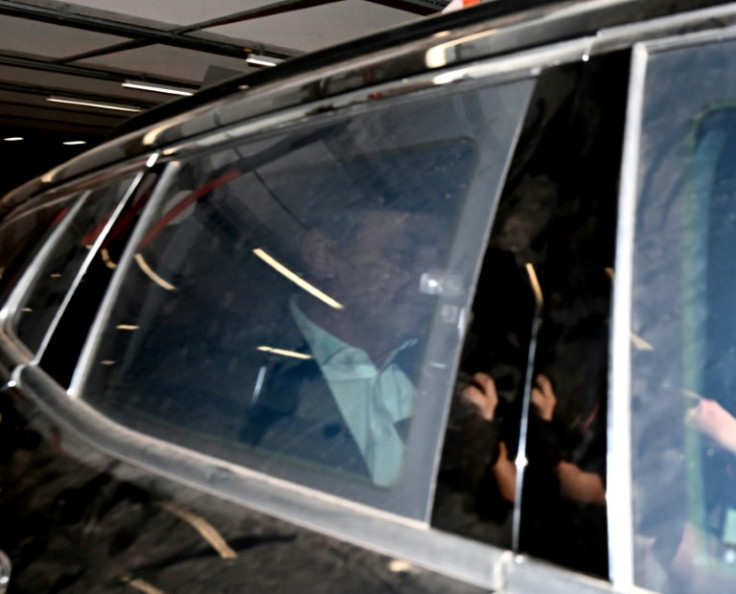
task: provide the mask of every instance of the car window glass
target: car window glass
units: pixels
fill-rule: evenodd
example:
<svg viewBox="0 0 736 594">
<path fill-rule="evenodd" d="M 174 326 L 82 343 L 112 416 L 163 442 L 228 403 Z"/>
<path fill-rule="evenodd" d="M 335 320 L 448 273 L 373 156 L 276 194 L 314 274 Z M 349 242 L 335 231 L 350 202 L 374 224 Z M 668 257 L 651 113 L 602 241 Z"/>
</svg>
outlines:
<svg viewBox="0 0 736 594">
<path fill-rule="evenodd" d="M 522 81 L 500 87 L 401 101 L 224 148 L 183 162 L 174 185 L 163 198 L 140 242 L 91 362 L 89 378 L 80 390 L 82 397 L 106 414 L 134 429 L 272 474 L 415 517 L 425 517 L 434 456 L 466 308 L 494 198 L 532 81 Z"/>
<path fill-rule="evenodd" d="M 628 55 L 614 55 L 548 71 L 539 78 L 497 213 L 473 306 L 473 315 L 465 345 L 440 470 L 432 524 L 439 528 L 523 552 L 581 571 L 607 578 L 607 540 L 605 500 L 608 327 L 615 231 L 616 189 L 622 140 Z"/>
<path fill-rule="evenodd" d="M 50 199 L 46 196 L 35 199 L 10 213 L 0 226 L 0 299 L 5 299 L 11 289 L 19 279 L 21 273 L 30 262 L 47 235 L 53 231 L 69 212 L 79 194 L 74 193 Z"/>
<path fill-rule="evenodd" d="M 135 188 L 135 193 L 98 244 L 94 254 L 86 263 L 81 279 L 66 307 L 45 349 L 40 363 L 42 368 L 62 386 L 68 387 L 81 350 L 97 311 L 132 233 L 153 192 L 158 175 L 155 171 L 146 175 Z"/>
<path fill-rule="evenodd" d="M 32 351 L 36 352 L 44 337 L 55 314 L 73 283 L 76 276 L 92 245 L 97 239 L 115 210 L 118 203 L 125 195 L 134 178 L 130 176 L 109 183 L 88 193 L 80 209 L 71 221 L 69 221 L 50 254 L 34 275 L 33 286 L 23 300 L 14 320 L 15 332 L 22 342 Z"/>
<path fill-rule="evenodd" d="M 703 591 L 732 591 L 736 585 L 736 391 L 736 325 L 731 307 L 736 289 L 733 245 L 736 234 L 736 184 L 733 162 L 736 146 L 736 84 L 731 77 L 736 41 L 652 53 L 647 62 L 639 146 L 639 162 L 634 255 L 631 341 L 630 345 L 635 553 L 634 566 L 638 584 L 668 592 Z"/>
</svg>

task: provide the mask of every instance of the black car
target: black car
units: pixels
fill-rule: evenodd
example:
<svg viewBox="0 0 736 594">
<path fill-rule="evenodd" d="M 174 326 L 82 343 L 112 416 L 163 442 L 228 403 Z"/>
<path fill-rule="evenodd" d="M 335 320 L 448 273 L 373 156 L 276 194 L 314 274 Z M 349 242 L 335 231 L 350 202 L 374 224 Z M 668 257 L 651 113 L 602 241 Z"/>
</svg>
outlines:
<svg viewBox="0 0 736 594">
<path fill-rule="evenodd" d="M 736 166 L 736 4 L 690 0 L 519 2 L 499 0 L 340 46 L 226 83 L 134 120 L 118 137 L 23 186 L 0 201 L 0 374 L 7 380 L 1 398 L 3 548 L 11 592 L 143 591 L 148 592 L 335 591 L 728 592 L 736 585 L 736 328 L 733 316 Z"/>
</svg>

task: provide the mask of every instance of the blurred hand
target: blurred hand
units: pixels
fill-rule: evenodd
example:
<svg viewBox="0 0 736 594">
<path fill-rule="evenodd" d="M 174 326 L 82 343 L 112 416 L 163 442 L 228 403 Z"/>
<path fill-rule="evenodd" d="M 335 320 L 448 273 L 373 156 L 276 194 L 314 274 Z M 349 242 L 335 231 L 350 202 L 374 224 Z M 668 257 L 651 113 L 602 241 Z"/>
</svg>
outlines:
<svg viewBox="0 0 736 594">
<path fill-rule="evenodd" d="M 551 382 L 545 375 L 541 374 L 535 378 L 535 385 L 532 389 L 531 396 L 531 401 L 536 410 L 537 414 L 544 420 L 548 421 L 552 420 L 556 403 L 556 397 L 553 390 Z"/>
<path fill-rule="evenodd" d="M 491 421 L 494 417 L 496 408 L 498 404 L 498 396 L 495 383 L 489 375 L 481 372 L 476 372 L 472 378 L 472 383 L 462 389 L 461 394 L 464 400 L 474 405 L 479 415 L 486 420 Z"/>
<path fill-rule="evenodd" d="M 509 458 L 509 454 L 508 449 L 504 441 L 499 441 L 499 455 L 497 461 L 493 466 L 492 471 L 497 482 L 501 496 L 508 501 L 513 503 L 515 499 L 516 481 L 516 469 L 514 464 Z"/>
<path fill-rule="evenodd" d="M 511 460 L 510 459 L 508 449 L 504 441 L 499 441 L 499 455 L 495 465 L 503 464 Z"/>
<path fill-rule="evenodd" d="M 698 429 L 721 446 L 736 454 L 736 419 L 717 402 L 706 398 L 701 398 L 696 406 L 687 412 L 686 419 L 687 425 Z"/>
</svg>

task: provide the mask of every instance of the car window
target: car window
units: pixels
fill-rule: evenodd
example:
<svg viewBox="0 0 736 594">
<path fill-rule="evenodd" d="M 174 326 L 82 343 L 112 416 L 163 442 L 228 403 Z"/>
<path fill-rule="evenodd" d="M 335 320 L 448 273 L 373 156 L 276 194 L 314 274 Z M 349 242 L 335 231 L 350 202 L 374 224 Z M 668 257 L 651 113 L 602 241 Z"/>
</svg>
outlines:
<svg viewBox="0 0 736 594">
<path fill-rule="evenodd" d="M 628 65 L 627 54 L 615 54 L 547 71 L 539 77 L 497 212 L 474 301 L 441 462 L 433 522 L 438 528 L 522 552 L 601 577 L 607 577 L 606 495 L 608 328 L 615 232 L 616 188 L 619 174 Z"/>
<path fill-rule="evenodd" d="M 736 398 L 736 325 L 731 305 L 736 294 L 733 242 L 736 235 L 736 184 L 733 162 L 736 146 L 736 84 L 731 77 L 736 41 L 726 41 L 681 49 L 655 49 L 646 61 L 638 149 L 630 348 L 635 557 L 635 574 L 638 584 L 664 591 L 732 591 L 736 583 Z"/>
<path fill-rule="evenodd" d="M 22 272 L 32 259 L 47 235 L 54 230 L 69 212 L 79 197 L 79 193 L 73 193 L 50 199 L 46 196 L 37 198 L 11 212 L 2 222 L 0 229 L 0 298 L 4 300 L 19 279 Z"/>
<path fill-rule="evenodd" d="M 130 238 L 151 196 L 158 177 L 158 172 L 149 172 L 129 186 L 126 192 L 131 194 L 130 199 L 116 208 L 113 216 L 100 222 L 93 232 L 99 235 L 90 247 L 79 274 L 79 282 L 68 296 L 53 331 L 48 337 L 40 362 L 41 367 L 62 386 L 68 387 L 86 337 L 109 284 Z M 111 188 L 100 192 L 108 192 L 107 196 L 123 189 L 130 180 L 119 181 L 115 180 Z M 69 251 L 75 249 L 68 244 L 54 249 L 60 252 L 63 246 Z M 85 240 L 92 239 L 90 234 Z"/>
<path fill-rule="evenodd" d="M 88 377 L 82 386 L 71 386 L 90 404 L 127 427 L 248 467 L 417 518 L 425 518 L 435 455 L 470 294 L 496 193 L 532 82 L 527 80 L 499 86 L 400 100 L 250 140 L 244 140 L 182 162 L 175 183 L 162 198 L 129 263 L 109 317 L 100 321 L 99 342 L 91 345 Z"/>
<path fill-rule="evenodd" d="M 104 230 L 111 217 L 115 216 L 118 205 L 130 188 L 133 181 L 133 176 L 126 176 L 107 185 L 88 191 L 85 195 L 83 204 L 66 225 L 47 257 L 40 265 L 39 270 L 35 272 L 31 287 L 22 300 L 13 322 L 16 334 L 25 345 L 34 353 L 39 349 L 57 311 L 61 305 L 79 272 L 91 255 L 90 250 Z"/>
</svg>

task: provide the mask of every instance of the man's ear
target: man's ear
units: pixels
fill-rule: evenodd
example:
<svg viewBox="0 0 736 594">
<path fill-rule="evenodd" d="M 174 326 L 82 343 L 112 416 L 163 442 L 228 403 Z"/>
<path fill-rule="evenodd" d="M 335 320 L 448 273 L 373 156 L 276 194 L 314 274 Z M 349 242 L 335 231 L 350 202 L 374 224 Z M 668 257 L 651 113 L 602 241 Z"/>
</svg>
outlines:
<svg viewBox="0 0 736 594">
<path fill-rule="evenodd" d="M 329 280 L 336 276 L 340 260 L 337 251 L 337 243 L 327 237 L 317 229 L 312 229 L 302 238 L 302 252 L 304 260 L 311 274 L 316 278 L 322 280 Z"/>
</svg>

